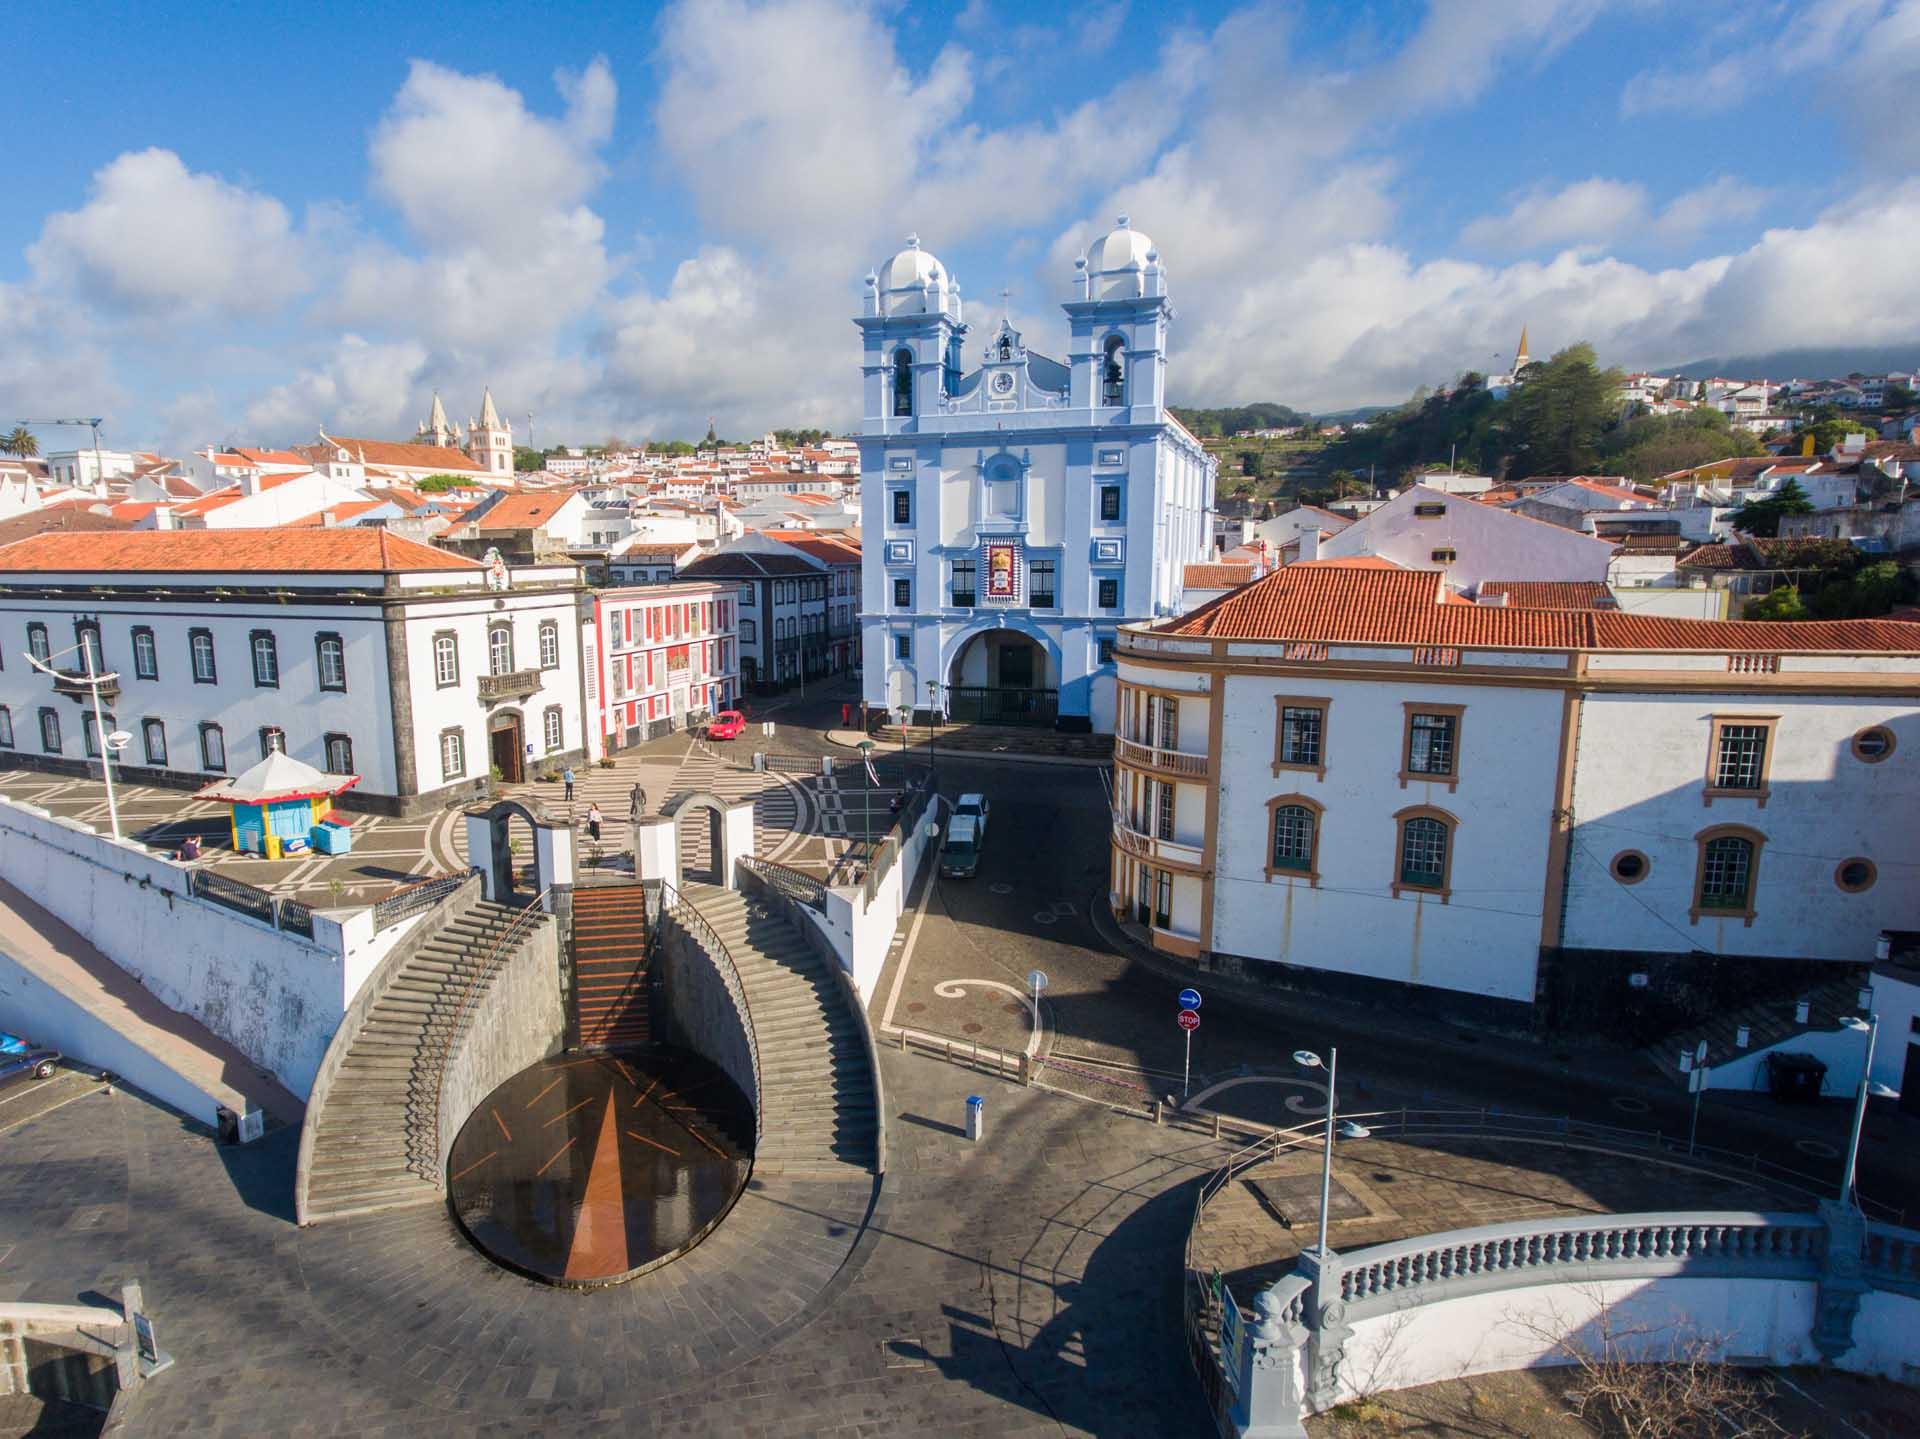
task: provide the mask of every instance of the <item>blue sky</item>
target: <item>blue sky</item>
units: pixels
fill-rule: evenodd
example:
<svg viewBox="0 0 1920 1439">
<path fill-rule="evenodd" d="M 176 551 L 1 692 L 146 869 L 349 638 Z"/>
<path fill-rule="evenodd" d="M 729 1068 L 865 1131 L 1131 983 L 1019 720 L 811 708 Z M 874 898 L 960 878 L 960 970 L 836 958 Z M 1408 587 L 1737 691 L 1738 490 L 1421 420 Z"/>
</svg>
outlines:
<svg viewBox="0 0 1920 1439">
<path fill-rule="evenodd" d="M 859 280 L 913 231 L 957 273 L 980 319 L 997 310 L 1003 285 L 1032 343 L 1057 350 L 1072 258 L 1123 210 L 1160 245 L 1178 311 L 1169 387 L 1182 403 L 1276 399 L 1321 410 L 1386 401 L 1489 361 L 1529 324 L 1536 352 L 1588 337 L 1614 362 L 1642 366 L 1792 345 L 1920 342 L 1920 158 L 1900 126 L 1920 77 L 1920 0 L 1680 6 L 1594 0 L 1420 4 L 1110 6 L 1039 25 L 1022 3 L 863 6 L 844 0 L 707 0 L 658 8 L 16 4 L 9 7 L 13 73 L 40 77 L 0 144 L 16 202 L 0 215 L 0 415 L 103 413 L 117 442 L 168 447 L 409 431 L 437 386 L 463 415 L 488 382 L 518 427 L 535 412 L 537 439 L 665 435 L 855 421 Z"/>
</svg>

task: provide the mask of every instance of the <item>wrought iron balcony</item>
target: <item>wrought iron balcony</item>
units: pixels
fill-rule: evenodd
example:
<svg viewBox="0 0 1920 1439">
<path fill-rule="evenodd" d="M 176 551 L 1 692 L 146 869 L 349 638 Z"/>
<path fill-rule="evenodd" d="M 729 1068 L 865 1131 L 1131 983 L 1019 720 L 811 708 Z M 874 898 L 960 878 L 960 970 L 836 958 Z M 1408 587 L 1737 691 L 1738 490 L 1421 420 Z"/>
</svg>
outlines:
<svg viewBox="0 0 1920 1439">
<path fill-rule="evenodd" d="M 1205 779 L 1208 769 L 1208 755 L 1193 754 L 1141 744 L 1123 737 L 1116 737 L 1116 756 L 1122 763 L 1184 778 Z"/>
<path fill-rule="evenodd" d="M 541 685 L 540 672 L 536 667 L 497 674 L 483 674 L 478 677 L 478 698 L 484 703 L 492 703 L 507 699 L 525 700 L 538 691 Z"/>
<path fill-rule="evenodd" d="M 88 676 L 80 670 L 62 670 L 55 673 L 53 684 L 54 693 L 82 703 L 90 702 L 92 691 Z M 121 691 L 117 673 L 96 677 L 100 699 L 103 705 L 113 705 L 119 698 Z"/>
</svg>

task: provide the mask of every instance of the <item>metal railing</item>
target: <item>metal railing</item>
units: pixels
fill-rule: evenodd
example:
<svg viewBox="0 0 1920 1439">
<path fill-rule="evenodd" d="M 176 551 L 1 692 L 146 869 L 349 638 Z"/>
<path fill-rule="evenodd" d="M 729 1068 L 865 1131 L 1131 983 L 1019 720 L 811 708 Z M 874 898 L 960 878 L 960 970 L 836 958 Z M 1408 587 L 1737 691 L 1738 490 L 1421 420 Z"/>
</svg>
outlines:
<svg viewBox="0 0 1920 1439">
<path fill-rule="evenodd" d="M 744 981 L 731 954 L 715 929 L 692 903 L 672 885 L 663 881 L 661 885 L 661 911 L 663 918 L 670 916 L 685 927 L 709 954 L 726 990 L 739 1008 L 752 1069 L 756 1148 L 762 1136 L 762 1116 L 765 1100 L 759 1048 Z"/>
<path fill-rule="evenodd" d="M 314 937 L 313 913 L 309 907 L 296 900 L 276 896 L 269 892 L 209 869 L 186 870 L 187 888 L 189 895 L 221 906 L 285 932 L 309 939 Z"/>
<path fill-rule="evenodd" d="M 372 907 L 374 924 L 376 932 L 434 907 L 468 880 L 468 874 L 437 876 L 415 882 L 396 889 L 376 902 Z"/>
<path fill-rule="evenodd" d="M 418 1172 L 422 1161 L 431 1165 L 420 1176 L 443 1188 L 440 1173 L 442 1148 L 441 1105 L 443 1084 L 452 1049 L 479 994 L 494 981 L 499 968 L 525 938 L 531 927 L 530 922 L 547 918 L 543 907 L 553 893 L 551 887 L 542 890 L 527 907 L 518 912 L 496 939 L 465 983 L 449 1017 L 438 1025 L 431 1024 L 423 1031 L 414 1074 L 427 1090 L 421 1097 L 430 1123 L 432 1156 L 409 1155 Z"/>
<path fill-rule="evenodd" d="M 820 912 L 825 913 L 827 886 L 819 878 L 774 861 L 746 855 L 737 861 L 782 896 Z"/>
</svg>

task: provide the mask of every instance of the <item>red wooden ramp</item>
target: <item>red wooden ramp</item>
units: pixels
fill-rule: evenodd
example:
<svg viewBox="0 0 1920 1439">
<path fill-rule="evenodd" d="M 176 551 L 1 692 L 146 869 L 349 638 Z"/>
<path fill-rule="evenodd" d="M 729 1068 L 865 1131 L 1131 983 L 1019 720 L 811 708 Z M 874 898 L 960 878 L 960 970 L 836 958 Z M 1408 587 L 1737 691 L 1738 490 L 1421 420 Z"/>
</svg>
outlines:
<svg viewBox="0 0 1920 1439">
<path fill-rule="evenodd" d="M 641 1045 L 650 1040 L 650 998 L 647 980 L 647 931 L 644 890 L 639 884 L 575 888 L 572 900 L 573 981 L 571 1026 L 574 1045 L 584 1048 L 605 1049 Z"/>
</svg>

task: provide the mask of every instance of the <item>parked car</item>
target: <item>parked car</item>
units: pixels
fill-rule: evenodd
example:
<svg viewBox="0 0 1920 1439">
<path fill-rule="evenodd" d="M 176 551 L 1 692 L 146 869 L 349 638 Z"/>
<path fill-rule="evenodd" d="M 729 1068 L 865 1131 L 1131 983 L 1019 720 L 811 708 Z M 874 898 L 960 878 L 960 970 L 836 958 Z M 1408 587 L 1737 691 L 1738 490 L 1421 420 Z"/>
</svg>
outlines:
<svg viewBox="0 0 1920 1439">
<path fill-rule="evenodd" d="M 949 822 L 939 864 L 939 873 L 946 878 L 971 879 L 977 870 L 982 834 L 977 817 L 970 815 L 956 815 Z"/>
<path fill-rule="evenodd" d="M 737 738 L 743 733 L 746 721 L 742 713 L 735 710 L 719 712 L 707 724 L 705 737 L 710 740 L 731 740 Z"/>
<path fill-rule="evenodd" d="M 52 1077 L 62 1057 L 59 1051 L 35 1045 L 16 1036 L 0 1033 L 0 1085 L 8 1085 L 26 1078 L 45 1079 Z"/>
<path fill-rule="evenodd" d="M 975 792 L 960 795 L 954 805 L 953 816 L 955 820 L 965 817 L 973 819 L 977 825 L 978 837 L 983 840 L 986 832 L 990 813 L 990 804 L 983 794 Z"/>
</svg>

